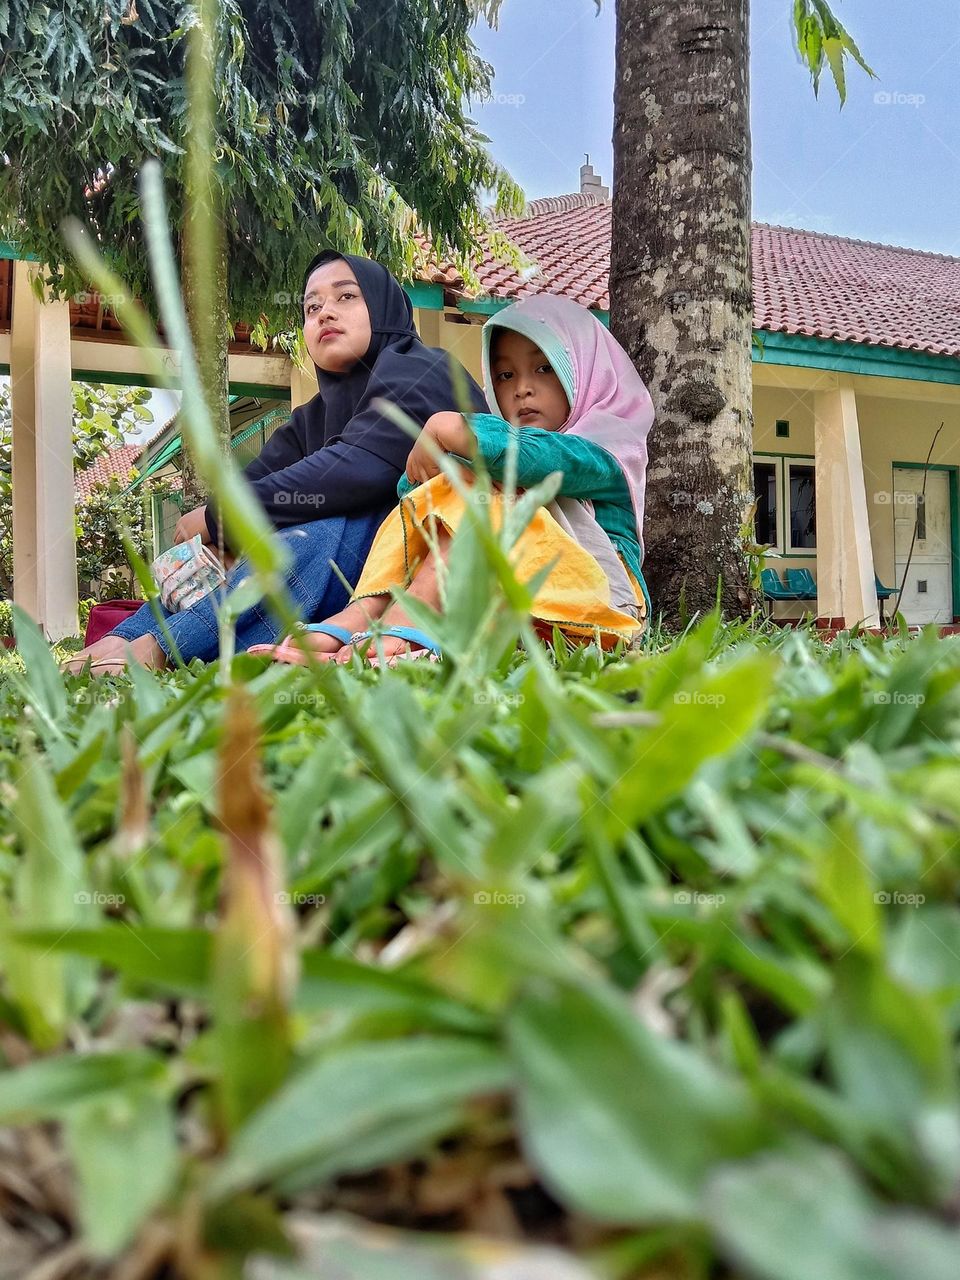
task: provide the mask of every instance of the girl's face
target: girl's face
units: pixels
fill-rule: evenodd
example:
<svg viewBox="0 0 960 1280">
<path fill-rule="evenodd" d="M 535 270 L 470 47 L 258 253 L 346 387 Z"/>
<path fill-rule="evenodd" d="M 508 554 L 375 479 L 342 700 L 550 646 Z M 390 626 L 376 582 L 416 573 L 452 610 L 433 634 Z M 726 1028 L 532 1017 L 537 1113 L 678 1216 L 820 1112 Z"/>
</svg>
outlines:
<svg viewBox="0 0 960 1280">
<path fill-rule="evenodd" d="M 561 382 L 542 352 L 531 340 L 516 332 L 504 329 L 497 333 L 493 340 L 491 356 L 493 381 L 498 406 L 503 417 L 515 427 L 535 427 L 556 432 L 569 417 L 570 407 Z"/>
<path fill-rule="evenodd" d="M 310 356 L 319 368 L 329 373 L 344 373 L 365 356 L 369 348 L 372 336 L 371 324 L 368 309 L 352 269 L 344 260 L 331 259 L 318 267 L 309 277 L 304 302 L 304 338 Z"/>
</svg>

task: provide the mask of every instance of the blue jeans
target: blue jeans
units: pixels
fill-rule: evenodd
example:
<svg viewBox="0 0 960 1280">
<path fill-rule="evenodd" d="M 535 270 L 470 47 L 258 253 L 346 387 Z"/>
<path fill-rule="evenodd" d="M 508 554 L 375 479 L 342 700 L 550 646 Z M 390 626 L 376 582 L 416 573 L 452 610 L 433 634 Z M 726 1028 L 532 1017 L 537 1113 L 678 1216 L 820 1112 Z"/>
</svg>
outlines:
<svg viewBox="0 0 960 1280">
<path fill-rule="evenodd" d="M 321 620 L 341 610 L 348 602 L 348 593 L 328 562 L 334 561 L 348 583 L 357 583 L 383 512 L 360 516 L 324 518 L 277 532 L 292 557 L 286 585 L 303 620 Z M 188 662 L 197 657 L 207 662 L 218 656 L 219 630 L 215 605 L 224 596 L 221 588 L 185 611 L 169 613 L 157 604 L 183 661 Z M 278 639 L 280 627 L 261 602 L 245 610 L 236 620 L 236 648 L 238 652 L 260 643 L 273 643 Z M 150 633 L 168 656 L 172 657 L 169 644 L 149 603 L 143 606 L 109 633 L 130 641 Z M 235 565 L 225 580 L 227 592 L 250 574 L 245 560 Z"/>
</svg>

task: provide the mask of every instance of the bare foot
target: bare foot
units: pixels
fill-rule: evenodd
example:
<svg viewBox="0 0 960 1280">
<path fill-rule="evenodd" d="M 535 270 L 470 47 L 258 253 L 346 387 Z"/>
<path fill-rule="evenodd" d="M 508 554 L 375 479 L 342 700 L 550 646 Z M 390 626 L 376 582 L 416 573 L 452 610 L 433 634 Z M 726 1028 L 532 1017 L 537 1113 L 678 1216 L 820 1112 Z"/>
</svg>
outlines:
<svg viewBox="0 0 960 1280">
<path fill-rule="evenodd" d="M 163 649 L 152 635 L 146 634 L 132 641 L 116 636 L 106 636 L 77 654 L 62 666 L 62 670 L 74 674 L 80 674 L 86 665 L 90 664 L 90 673 L 95 676 L 116 674 L 126 669 L 130 659 L 150 670 L 163 670 L 167 664 L 167 657 Z"/>
</svg>

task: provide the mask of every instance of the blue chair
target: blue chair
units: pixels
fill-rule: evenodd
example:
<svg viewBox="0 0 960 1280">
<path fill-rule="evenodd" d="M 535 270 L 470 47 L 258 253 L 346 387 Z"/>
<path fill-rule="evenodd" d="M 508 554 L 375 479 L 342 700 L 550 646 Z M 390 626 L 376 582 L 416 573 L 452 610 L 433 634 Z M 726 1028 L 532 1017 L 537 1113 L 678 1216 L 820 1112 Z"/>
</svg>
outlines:
<svg viewBox="0 0 960 1280">
<path fill-rule="evenodd" d="M 884 609 L 885 602 L 891 597 L 898 595 L 898 589 L 884 586 L 877 575 L 875 573 L 875 584 L 878 601 L 881 626 L 885 622 Z"/>
<path fill-rule="evenodd" d="M 771 568 L 764 568 L 761 572 L 761 581 L 764 599 L 768 606 L 768 616 L 772 618 L 773 614 L 773 606 L 776 601 L 795 601 L 801 598 L 797 592 L 785 586 L 776 571 Z"/>
<path fill-rule="evenodd" d="M 809 569 L 787 569 L 785 574 L 788 587 L 798 593 L 798 598 L 802 600 L 817 600 L 817 587 L 815 579 Z"/>
</svg>

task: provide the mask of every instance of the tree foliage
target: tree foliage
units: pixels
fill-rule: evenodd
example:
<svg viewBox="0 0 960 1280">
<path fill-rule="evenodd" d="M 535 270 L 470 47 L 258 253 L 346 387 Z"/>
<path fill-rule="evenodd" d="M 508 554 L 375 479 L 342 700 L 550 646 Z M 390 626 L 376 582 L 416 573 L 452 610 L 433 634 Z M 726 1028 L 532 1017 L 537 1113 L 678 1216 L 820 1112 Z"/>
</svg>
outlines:
<svg viewBox="0 0 960 1280">
<path fill-rule="evenodd" d="M 296 312 L 303 262 L 321 243 L 371 253 L 398 270 L 412 272 L 416 224 L 446 253 L 466 254 L 484 226 L 480 193 L 493 188 L 500 208 L 518 208 L 519 191 L 490 156 L 466 109 L 489 94 L 491 73 L 469 37 L 474 8 L 463 0 L 368 0 L 284 4 L 276 0 L 225 0 L 218 6 L 215 175 L 225 211 L 233 317 L 254 321 L 262 314 L 279 327 Z M 182 232 L 184 153 L 188 129 L 184 82 L 186 48 L 198 9 L 139 0 L 67 0 L 57 7 L 40 0 L 0 0 L 0 195 L 0 232 L 51 265 L 64 263 L 61 223 L 70 214 L 91 226 L 129 286 L 145 299 L 151 295 L 139 221 L 138 174 L 148 156 L 161 160 L 177 232 Z M 68 264 L 56 278 L 65 293 L 84 284 Z"/>
<path fill-rule="evenodd" d="M 819 84 L 825 65 L 829 67 L 842 106 L 846 98 L 846 59 L 851 58 L 872 78 L 875 74 L 863 57 L 855 41 L 836 16 L 825 0 L 793 0 L 793 22 L 798 51 L 803 62 L 811 72 L 815 94 L 819 94 Z"/>
</svg>

